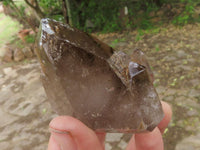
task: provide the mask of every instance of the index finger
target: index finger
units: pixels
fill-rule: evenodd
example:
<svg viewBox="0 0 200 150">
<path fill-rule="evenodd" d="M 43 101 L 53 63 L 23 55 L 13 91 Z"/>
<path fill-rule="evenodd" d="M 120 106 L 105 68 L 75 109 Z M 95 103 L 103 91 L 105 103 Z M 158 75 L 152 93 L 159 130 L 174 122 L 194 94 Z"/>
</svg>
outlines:
<svg viewBox="0 0 200 150">
<path fill-rule="evenodd" d="M 94 131 L 89 128 L 80 121 L 79 120 L 69 116 L 60 116 L 58 117 L 53 119 L 50 123 L 49 127 L 53 129 L 59 131 L 56 133 L 63 132 L 68 132 L 72 137 L 75 141 L 77 145 L 78 149 L 83 150 L 94 150 L 95 147 L 95 150 L 103 150 L 103 147 L 100 142 Z"/>
</svg>

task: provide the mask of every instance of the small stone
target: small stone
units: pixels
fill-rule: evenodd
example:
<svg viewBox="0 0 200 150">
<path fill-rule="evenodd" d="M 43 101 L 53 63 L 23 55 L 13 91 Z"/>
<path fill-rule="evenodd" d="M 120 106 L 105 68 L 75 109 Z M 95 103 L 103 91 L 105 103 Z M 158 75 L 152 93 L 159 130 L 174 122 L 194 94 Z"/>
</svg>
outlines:
<svg viewBox="0 0 200 150">
<path fill-rule="evenodd" d="M 106 136 L 106 141 L 109 142 L 119 142 L 123 135 L 122 133 L 108 133 Z"/>
<path fill-rule="evenodd" d="M 8 77 L 13 77 L 13 78 L 17 76 L 18 75 L 16 71 L 16 69 L 15 71 L 12 67 L 8 67 L 3 69 L 4 74 Z"/>
<path fill-rule="evenodd" d="M 200 79 L 194 79 L 190 80 L 190 82 L 194 88 L 195 85 L 196 86 L 200 85 Z"/>
<path fill-rule="evenodd" d="M 122 139 L 118 145 L 118 147 L 122 149 L 123 150 L 127 147 L 127 143 L 123 140 Z"/>
<path fill-rule="evenodd" d="M 2 61 L 9 62 L 13 61 L 13 53 L 12 49 L 11 49 L 7 47 L 6 50 L 5 54 L 2 59 L 4 60 Z"/>
<path fill-rule="evenodd" d="M 189 137 L 187 137 L 177 144 L 175 150 L 199 150 L 200 146 L 200 133 L 197 133 L 197 135 L 193 135 Z"/>
<path fill-rule="evenodd" d="M 124 134 L 122 138 L 126 143 L 128 143 L 132 137 L 134 135 L 130 133 L 128 134 Z"/>
<path fill-rule="evenodd" d="M 14 60 L 16 61 L 20 61 L 24 59 L 25 57 L 22 51 L 21 50 L 21 49 L 16 48 L 14 52 Z"/>
<path fill-rule="evenodd" d="M 112 150 L 112 146 L 108 143 L 105 143 L 105 150 Z"/>
<path fill-rule="evenodd" d="M 176 68 L 178 69 L 179 67 L 182 71 L 185 70 L 183 71 L 188 71 L 188 72 L 193 70 L 194 69 L 190 66 L 185 64 L 180 64 L 182 65 L 177 65 Z"/>
<path fill-rule="evenodd" d="M 188 55 L 184 52 L 186 51 L 180 50 L 178 52 L 177 50 L 177 55 L 179 58 L 183 58 L 187 56 Z"/>
<path fill-rule="evenodd" d="M 191 89 L 190 93 L 189 91 L 189 96 L 192 97 L 199 97 L 200 95 L 200 91 L 199 90 Z"/>
<path fill-rule="evenodd" d="M 174 89 L 170 88 L 166 90 L 166 95 L 175 95 L 177 91 Z"/>
<path fill-rule="evenodd" d="M 198 111 L 194 109 L 187 111 L 187 115 L 189 116 L 193 116 L 198 115 Z"/>
<path fill-rule="evenodd" d="M 1 121 L 0 128 L 2 128 L 13 122 L 17 120 L 19 118 L 15 115 L 12 115 L 6 112 L 2 109 L 2 106 L 0 109 L 0 115 Z"/>
<path fill-rule="evenodd" d="M 3 47 L 1 47 L 0 50 L 0 58 L 3 58 L 5 55 L 7 51 L 7 47 L 5 46 Z"/>
<path fill-rule="evenodd" d="M 173 56 L 169 56 L 167 54 L 164 58 L 164 60 L 169 61 L 169 62 L 177 60 L 177 58 Z"/>
<path fill-rule="evenodd" d="M 159 87 L 156 87 L 156 91 L 157 89 L 158 94 L 162 94 L 162 93 L 166 92 L 166 87 L 161 86 L 157 86 Z"/>
<path fill-rule="evenodd" d="M 198 109 L 200 108 L 200 104 L 193 99 L 192 99 L 188 97 L 187 97 L 179 96 L 181 97 L 177 97 L 175 100 L 176 104 L 182 106 L 186 108 L 190 108 L 189 109 L 191 108 Z"/>
<path fill-rule="evenodd" d="M 34 55 L 30 47 L 24 47 L 22 50 L 22 51 L 26 58 L 32 58 Z"/>
<path fill-rule="evenodd" d="M 166 101 L 168 102 L 170 102 L 174 101 L 174 96 L 172 95 L 167 95 L 167 96 L 162 99 Z"/>
<path fill-rule="evenodd" d="M 4 103 L 4 107 L 10 115 L 11 114 L 21 116 L 26 116 L 30 114 L 34 107 L 32 103 L 30 102 L 32 101 L 25 100 L 24 97 L 16 97 L 15 99 L 11 97 L 8 101 Z"/>
<path fill-rule="evenodd" d="M 11 90 L 9 87 L 9 89 L 4 87 L 4 84 L 0 90 L 0 94 L 1 96 L 0 100 L 0 104 L 2 104 L 6 102 L 8 99 L 9 101 L 10 96 L 14 94 Z"/>
<path fill-rule="evenodd" d="M 13 69 L 10 67 L 6 67 L 8 68 L 4 68 L 3 71 L 6 75 L 9 75 L 12 71 Z"/>
</svg>

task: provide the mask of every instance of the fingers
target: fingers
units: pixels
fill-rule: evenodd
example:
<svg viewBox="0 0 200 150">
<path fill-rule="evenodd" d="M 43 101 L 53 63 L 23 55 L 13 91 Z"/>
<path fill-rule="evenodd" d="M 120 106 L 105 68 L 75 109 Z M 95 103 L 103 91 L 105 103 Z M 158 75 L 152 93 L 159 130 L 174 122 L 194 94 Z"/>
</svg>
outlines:
<svg viewBox="0 0 200 150">
<path fill-rule="evenodd" d="M 136 135 L 133 135 L 128 144 L 126 148 L 126 150 L 136 150 L 135 136 Z"/>
<path fill-rule="evenodd" d="M 53 129 L 52 135 L 53 139 L 57 139 L 59 140 L 55 140 L 59 146 L 62 146 L 62 150 L 68 150 L 70 149 L 66 146 L 71 146 L 71 149 L 69 150 L 75 150 L 72 148 L 75 148 L 79 150 L 85 150 L 83 149 L 92 150 L 103 150 L 103 147 L 99 141 L 99 140 L 95 133 L 81 122 L 78 120 L 72 117 L 66 116 L 61 116 L 52 120 L 49 125 L 51 129 Z M 67 132 L 70 134 L 66 134 Z M 66 133 L 65 134 L 61 134 L 64 133 Z"/>
<path fill-rule="evenodd" d="M 152 132 L 145 133 L 141 133 L 133 135 L 126 149 L 127 150 L 164 150 L 164 147 L 162 137 L 160 130 L 156 127 Z"/>
<path fill-rule="evenodd" d="M 165 102 L 162 101 L 161 103 L 163 108 L 163 111 L 165 115 L 163 119 L 159 124 L 152 132 L 144 133 L 137 134 L 133 135 L 128 145 L 126 150 L 158 150 L 162 150 L 164 149 L 163 146 L 162 133 L 163 133 L 165 129 L 168 125 L 171 119 L 172 115 L 172 111 L 170 105 Z"/>
<path fill-rule="evenodd" d="M 78 120 L 72 117 L 66 116 L 61 116 L 52 120 L 50 124 L 50 128 L 53 130 L 50 139 L 48 147 L 48 150 L 83 150 L 81 149 L 93 150 L 95 147 L 95 150 L 104 150 L 105 133 L 95 133 L 81 122 Z M 165 116 L 158 126 L 158 128 L 155 128 L 152 132 L 146 133 L 135 134 L 131 139 L 128 145 L 126 150 L 163 150 L 163 144 L 161 132 L 162 134 L 169 123 L 171 119 L 172 113 L 170 106 L 165 102 L 162 102 L 162 105 Z"/>
<path fill-rule="evenodd" d="M 163 111 L 165 115 L 163 119 L 159 124 L 158 127 L 161 133 L 163 134 L 165 130 L 165 129 L 168 125 L 170 121 L 172 116 L 172 112 L 171 108 L 169 104 L 163 101 L 161 101 L 162 107 L 163 107 Z"/>
<path fill-rule="evenodd" d="M 136 149 L 139 150 L 164 150 L 163 139 L 162 141 L 162 136 L 159 129 L 156 127 L 152 132 L 146 133 L 135 134 Z"/>
<path fill-rule="evenodd" d="M 104 149 L 105 144 L 105 140 L 106 134 L 105 132 L 95 132 L 100 142 Z"/>
<path fill-rule="evenodd" d="M 56 141 L 55 140 L 51 135 L 50 138 L 48 146 L 48 150 L 60 150 L 60 148 Z"/>
<path fill-rule="evenodd" d="M 70 150 L 68 149 L 73 150 L 77 150 L 76 144 L 75 142 L 70 135 L 65 133 L 65 134 L 58 133 L 52 132 L 51 131 L 51 135 L 48 147 L 48 150 Z"/>
</svg>

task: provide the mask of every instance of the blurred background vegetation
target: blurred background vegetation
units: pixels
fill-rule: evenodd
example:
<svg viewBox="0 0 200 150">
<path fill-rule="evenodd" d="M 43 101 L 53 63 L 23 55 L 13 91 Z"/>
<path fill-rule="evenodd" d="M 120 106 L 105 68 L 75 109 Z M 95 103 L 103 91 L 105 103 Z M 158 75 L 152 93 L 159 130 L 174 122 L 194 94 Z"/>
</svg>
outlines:
<svg viewBox="0 0 200 150">
<path fill-rule="evenodd" d="M 91 32 L 97 31 L 106 32 L 111 32 L 124 30 L 128 30 L 137 28 L 146 30 L 147 29 L 151 29 L 163 24 L 170 23 L 177 25 L 182 25 L 190 23 L 198 22 L 200 21 L 199 12 L 200 14 L 200 9 L 195 9 L 200 6 L 200 0 L 117 0 L 113 1 L 107 0 L 45 0 L 26 0 L 22 1 L 6 0 L 0 0 L 3 1 L 4 8 L 5 14 L 10 16 L 18 20 L 25 27 L 31 27 L 35 32 L 39 25 L 40 19 L 46 17 L 52 18 L 56 20 L 68 23 L 72 26 L 84 31 Z"/>
<path fill-rule="evenodd" d="M 3 5 L 4 14 L 0 14 L 1 23 L 0 24 L 0 28 L 4 28 L 1 32 L 0 39 L 0 47 L 6 43 L 8 47 L 15 47 L 22 49 L 28 45 L 33 49 L 33 46 L 38 29 L 40 24 L 40 20 L 47 17 L 69 24 L 74 27 L 90 33 L 102 33 L 119 32 L 135 30 L 138 32 L 135 38 L 136 41 L 140 41 L 146 33 L 157 33 L 160 31 L 160 27 L 166 26 L 170 24 L 181 27 L 187 24 L 192 24 L 200 22 L 200 0 L 117 0 L 113 1 L 107 0 L 40 0 L 0 0 L 0 5 Z M 110 46 L 116 45 L 119 41 L 116 39 Z M 5 28 L 4 24 L 8 24 Z M 160 50 L 158 46 L 156 50 Z M 7 16 L 5 20 L 5 15 Z"/>
</svg>

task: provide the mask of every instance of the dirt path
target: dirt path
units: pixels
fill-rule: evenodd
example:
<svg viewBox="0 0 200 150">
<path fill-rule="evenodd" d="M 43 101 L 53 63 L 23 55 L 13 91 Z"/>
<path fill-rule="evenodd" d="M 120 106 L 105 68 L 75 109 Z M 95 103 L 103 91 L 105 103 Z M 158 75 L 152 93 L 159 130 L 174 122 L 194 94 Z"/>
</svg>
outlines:
<svg viewBox="0 0 200 150">
<path fill-rule="evenodd" d="M 172 105 L 174 114 L 173 119 L 169 127 L 164 136 L 165 148 L 167 150 L 184 150 L 189 149 L 196 150 L 200 149 L 200 96 L 200 45 L 199 40 L 200 36 L 200 24 L 196 25 L 188 25 L 180 29 L 170 26 L 163 28 L 156 34 L 146 34 L 140 37 L 142 39 L 138 41 L 135 39 L 137 32 L 129 32 L 121 34 L 110 34 L 98 35 L 98 37 L 107 43 L 113 45 L 118 49 L 123 50 L 130 54 L 132 49 L 136 48 L 141 48 L 149 56 L 149 60 L 155 75 L 155 85 L 161 99 L 167 101 Z M 1 150 L 19 149 L 22 150 L 28 149 L 35 150 L 42 150 L 46 149 L 49 136 L 48 127 L 49 121 L 57 115 L 52 112 L 39 78 L 40 74 L 40 69 L 36 58 L 27 63 L 13 64 L 5 64 L 0 66 L 0 115 L 1 119 L 0 130 L 0 144 Z M 121 150 L 125 148 L 126 144 L 130 137 L 130 134 L 108 134 L 106 141 L 106 150 Z"/>
</svg>

